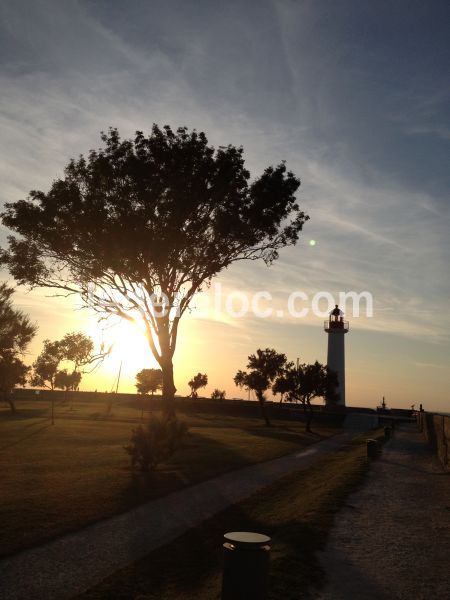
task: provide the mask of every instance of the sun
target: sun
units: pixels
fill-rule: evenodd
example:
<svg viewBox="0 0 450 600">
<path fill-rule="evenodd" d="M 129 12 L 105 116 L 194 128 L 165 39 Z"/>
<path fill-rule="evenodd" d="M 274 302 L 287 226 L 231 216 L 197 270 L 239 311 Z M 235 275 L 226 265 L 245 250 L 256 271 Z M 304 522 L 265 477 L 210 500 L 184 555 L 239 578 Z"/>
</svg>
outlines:
<svg viewBox="0 0 450 600">
<path fill-rule="evenodd" d="M 106 357 L 94 372 L 83 377 L 81 389 L 113 392 L 116 388 L 119 392 L 130 393 L 136 393 L 135 382 L 136 374 L 141 370 L 147 368 L 160 368 L 150 349 L 146 336 L 143 322 L 138 319 L 134 322 L 118 319 L 114 322 L 104 321 L 99 322 L 95 314 L 85 317 L 80 325 L 84 332 L 93 340 L 95 352 L 100 352 L 102 348 L 110 351 Z M 174 361 L 176 385 L 180 394 L 188 393 L 187 382 L 196 372 L 202 369 L 204 362 L 203 344 L 197 328 L 188 319 L 188 323 L 184 324 L 179 331 L 176 354 Z"/>
<path fill-rule="evenodd" d="M 99 322 L 92 316 L 84 328 L 86 333 L 93 340 L 96 353 L 102 350 L 109 352 L 95 373 L 96 377 L 92 376 L 92 380 L 97 379 L 103 388 L 108 385 L 109 380 L 112 386 L 120 371 L 121 383 L 119 388 L 123 391 L 130 391 L 134 386 L 135 374 L 143 368 L 157 368 L 157 363 L 152 354 L 144 332 L 143 324 L 130 322 L 125 320 L 119 320 L 115 322 Z"/>
</svg>

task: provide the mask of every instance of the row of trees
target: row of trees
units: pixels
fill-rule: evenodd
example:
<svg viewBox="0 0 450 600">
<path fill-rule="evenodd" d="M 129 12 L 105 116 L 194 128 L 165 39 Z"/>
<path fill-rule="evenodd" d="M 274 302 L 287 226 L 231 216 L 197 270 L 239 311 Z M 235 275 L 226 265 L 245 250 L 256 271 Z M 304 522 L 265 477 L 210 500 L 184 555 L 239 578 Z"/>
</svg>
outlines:
<svg viewBox="0 0 450 600">
<path fill-rule="evenodd" d="M 320 397 L 324 398 L 327 404 L 334 404 L 337 400 L 336 390 L 338 383 L 338 378 L 336 373 L 317 361 L 312 364 L 288 361 L 286 355 L 269 348 L 256 350 L 256 354 L 249 355 L 246 371 L 239 370 L 233 379 L 237 386 L 246 388 L 254 391 L 260 405 L 263 418 L 267 426 L 271 425 L 266 406 L 266 393 L 270 388 L 273 393 L 281 395 L 281 401 L 300 402 L 307 414 L 306 425 L 306 430 L 310 432 L 313 415 L 313 408 L 311 402 L 314 398 Z"/>
<path fill-rule="evenodd" d="M 99 364 L 106 354 L 103 349 L 98 353 L 94 353 L 94 344 L 91 338 L 80 332 L 67 334 L 60 340 L 52 341 L 44 340 L 44 348 L 30 367 L 25 364 L 24 359 L 29 345 L 37 331 L 37 326 L 29 321 L 29 317 L 13 306 L 12 297 L 14 290 L 3 283 L 0 287 L 0 398 L 10 406 L 12 412 L 16 411 L 12 391 L 15 386 L 29 383 L 33 386 L 44 387 L 51 389 L 75 390 L 79 387 L 83 374 L 92 370 Z M 71 362 L 71 368 L 66 365 Z M 65 364 L 66 368 L 60 368 Z"/>
<path fill-rule="evenodd" d="M 280 401 L 297 402 L 301 403 L 307 416 L 305 429 L 309 432 L 313 415 L 312 399 L 317 398 L 323 398 L 327 404 L 334 404 L 337 400 L 336 389 L 338 385 L 338 379 L 336 373 L 317 361 L 312 364 L 288 361 L 286 354 L 278 353 L 274 348 L 257 349 L 256 353 L 248 356 L 247 371 L 239 370 L 233 379 L 237 386 L 254 391 L 261 408 L 263 418 L 267 426 L 271 425 L 266 406 L 266 391 L 271 390 L 274 395 L 280 394 Z M 163 377 L 161 369 L 144 369 L 136 375 L 136 389 L 141 394 L 153 393 L 163 388 Z M 191 398 L 197 398 L 199 389 L 206 386 L 208 382 L 208 376 L 199 372 L 188 383 L 191 389 Z M 225 392 L 216 388 L 211 395 L 212 399 L 221 400 L 225 399 Z"/>
</svg>

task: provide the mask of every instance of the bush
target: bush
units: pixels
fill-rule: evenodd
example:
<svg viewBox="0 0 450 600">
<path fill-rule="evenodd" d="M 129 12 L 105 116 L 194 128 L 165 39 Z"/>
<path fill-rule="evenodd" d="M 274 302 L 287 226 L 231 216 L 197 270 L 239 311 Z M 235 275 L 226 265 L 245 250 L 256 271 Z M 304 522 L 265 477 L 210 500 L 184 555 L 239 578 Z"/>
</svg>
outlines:
<svg viewBox="0 0 450 600">
<path fill-rule="evenodd" d="M 216 388 L 214 390 L 211 395 L 211 399 L 216 400 L 224 400 L 226 394 L 224 390 L 220 390 Z"/>
<path fill-rule="evenodd" d="M 175 418 L 162 418 L 153 416 L 146 426 L 141 425 L 132 431 L 132 435 L 130 444 L 124 447 L 127 452 L 131 457 L 131 463 L 134 468 L 137 464 L 142 471 L 152 471 L 156 469 L 157 465 L 166 460 L 175 452 L 180 445 L 183 437 L 187 433 L 188 428 L 186 423 Z"/>
</svg>

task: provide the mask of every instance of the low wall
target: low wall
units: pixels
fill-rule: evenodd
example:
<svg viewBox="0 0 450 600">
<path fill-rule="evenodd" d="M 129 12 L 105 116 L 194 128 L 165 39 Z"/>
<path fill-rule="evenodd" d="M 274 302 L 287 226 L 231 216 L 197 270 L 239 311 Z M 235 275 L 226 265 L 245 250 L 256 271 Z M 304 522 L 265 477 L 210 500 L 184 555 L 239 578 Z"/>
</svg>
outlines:
<svg viewBox="0 0 450 600">
<path fill-rule="evenodd" d="M 440 461 L 446 470 L 450 470 L 450 416 L 443 415 L 424 412 L 419 412 L 417 416 L 419 427 L 430 446 L 437 455 Z"/>
</svg>

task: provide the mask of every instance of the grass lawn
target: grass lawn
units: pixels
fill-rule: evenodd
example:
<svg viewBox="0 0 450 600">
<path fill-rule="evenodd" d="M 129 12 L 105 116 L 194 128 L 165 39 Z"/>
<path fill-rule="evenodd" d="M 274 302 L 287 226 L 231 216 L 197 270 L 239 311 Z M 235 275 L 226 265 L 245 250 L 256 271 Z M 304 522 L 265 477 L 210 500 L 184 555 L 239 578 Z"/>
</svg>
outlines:
<svg viewBox="0 0 450 600">
<path fill-rule="evenodd" d="M 323 584 L 323 573 L 315 553 L 324 547 L 335 514 L 347 497 L 360 484 L 367 469 L 365 434 L 329 457 L 323 459 L 307 470 L 284 478 L 243 502 L 224 511 L 179 538 L 169 545 L 153 552 L 137 563 L 116 573 L 94 588 L 78 598 L 85 600 L 127 599 L 153 600 L 212 600 L 220 598 L 221 580 L 221 565 L 223 534 L 228 531 L 248 530 L 268 534 L 272 539 L 270 584 L 270 599 L 296 600 L 307 597 L 308 589 Z"/>
<path fill-rule="evenodd" d="M 274 421 L 274 428 L 265 428 L 260 419 L 229 417 L 197 414 L 180 416 L 188 422 L 189 432 L 181 449 L 152 475 L 131 472 L 128 456 L 122 447 L 129 442 L 131 431 L 135 424 L 121 420 L 121 407 L 114 407 L 115 420 L 104 420 L 97 417 L 104 412 L 104 405 L 77 404 L 72 412 L 68 406 L 58 406 L 56 423 L 53 427 L 44 416 L 49 407 L 40 408 L 36 402 L 27 406 L 18 406 L 20 412 L 15 416 L 6 411 L 0 411 L 0 462 L 1 476 L 0 499 L 0 555 L 6 555 L 120 512 L 151 499 L 230 470 L 290 453 L 335 433 L 333 428 L 317 428 L 313 434 L 305 434 L 301 423 Z M 129 407 L 124 407 L 123 418 L 128 418 Z"/>
</svg>

